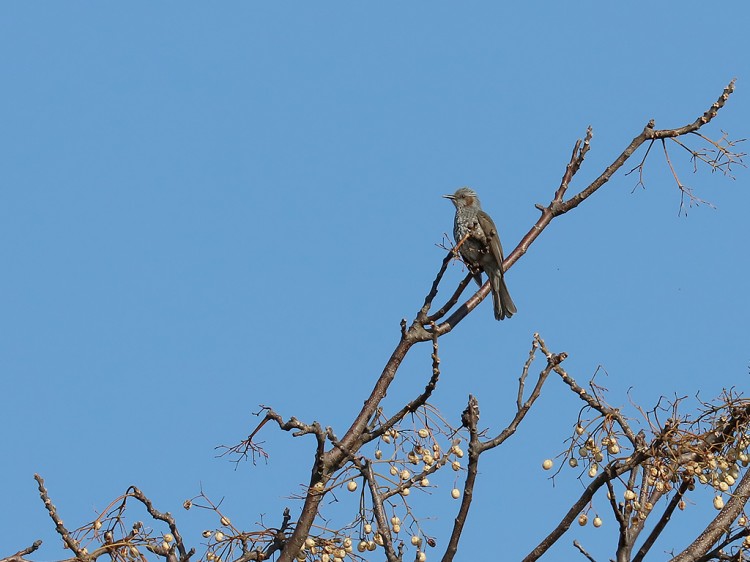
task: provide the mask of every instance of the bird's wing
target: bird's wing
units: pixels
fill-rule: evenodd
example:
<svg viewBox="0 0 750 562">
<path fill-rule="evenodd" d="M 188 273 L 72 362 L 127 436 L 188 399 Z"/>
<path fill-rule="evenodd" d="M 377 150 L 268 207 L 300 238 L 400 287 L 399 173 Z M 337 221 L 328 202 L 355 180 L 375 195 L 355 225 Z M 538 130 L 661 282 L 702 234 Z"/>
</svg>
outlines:
<svg viewBox="0 0 750 562">
<path fill-rule="evenodd" d="M 490 251 L 500 265 L 501 266 L 504 259 L 503 252 L 497 229 L 491 217 L 485 212 L 480 210 L 477 214 L 478 223 L 486 238 L 486 242 Z"/>
</svg>

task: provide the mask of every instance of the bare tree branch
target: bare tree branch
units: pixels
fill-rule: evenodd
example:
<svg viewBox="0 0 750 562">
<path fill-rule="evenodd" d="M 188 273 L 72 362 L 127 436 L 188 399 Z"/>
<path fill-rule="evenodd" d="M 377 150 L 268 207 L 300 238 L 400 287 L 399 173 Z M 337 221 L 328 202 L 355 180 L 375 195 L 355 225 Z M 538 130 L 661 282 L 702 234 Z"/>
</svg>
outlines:
<svg viewBox="0 0 750 562">
<path fill-rule="evenodd" d="M 469 447 L 469 460 L 467 470 L 467 475 L 464 485 L 462 499 L 445 552 L 442 558 L 442 562 L 451 562 L 457 552 L 460 538 L 467 519 L 473 496 L 474 487 L 476 480 L 478 463 L 482 448 L 479 440 L 477 428 L 479 417 L 479 408 L 477 399 L 470 395 L 468 404 L 462 415 L 462 423 L 469 431 L 470 436 Z"/>
<path fill-rule="evenodd" d="M 577 540 L 573 540 L 573 545 L 591 562 L 596 562 L 596 561 L 584 548 Z"/>
<path fill-rule="evenodd" d="M 72 537 L 70 533 L 64 525 L 62 520 L 59 516 L 56 508 L 49 497 L 43 478 L 39 475 L 35 473 L 34 478 L 37 482 L 40 495 L 50 517 L 54 522 L 56 531 L 60 535 L 67 546 L 75 555 L 75 557 L 83 562 L 88 562 L 89 558 L 87 550 L 81 547 L 79 543 Z"/>
<path fill-rule="evenodd" d="M 632 560 L 632 562 L 641 562 L 669 522 L 674 511 L 689 487 L 689 481 L 683 481 L 675 495 L 671 499 L 663 513 L 646 539 Z"/>
<path fill-rule="evenodd" d="M 36 540 L 31 546 L 21 550 L 7 557 L 0 559 L 0 562 L 29 562 L 23 557 L 34 552 L 41 546 L 42 542 L 41 540 Z"/>
<path fill-rule="evenodd" d="M 712 546 L 719 540 L 722 535 L 728 532 L 733 521 L 739 516 L 750 496 L 750 471 L 746 471 L 742 479 L 727 503 L 718 515 L 690 545 L 672 559 L 672 562 L 695 562 L 709 551 Z"/>
</svg>

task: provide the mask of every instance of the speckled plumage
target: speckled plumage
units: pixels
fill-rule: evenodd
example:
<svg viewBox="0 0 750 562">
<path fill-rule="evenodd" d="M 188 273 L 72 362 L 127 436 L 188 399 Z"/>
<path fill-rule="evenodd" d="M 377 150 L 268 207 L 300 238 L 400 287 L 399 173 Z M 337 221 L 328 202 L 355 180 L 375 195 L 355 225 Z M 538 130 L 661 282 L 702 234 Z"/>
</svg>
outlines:
<svg viewBox="0 0 750 562">
<path fill-rule="evenodd" d="M 444 196 L 452 201 L 456 209 L 454 224 L 454 237 L 457 245 L 460 244 L 459 251 L 464 261 L 475 276 L 476 281 L 481 285 L 481 272 L 485 272 L 489 278 L 492 292 L 495 318 L 499 320 L 510 317 L 518 311 L 508 292 L 502 268 L 503 252 L 496 226 L 490 216 L 481 209 L 481 204 L 476 193 L 468 187 L 461 187 L 454 194 Z"/>
</svg>

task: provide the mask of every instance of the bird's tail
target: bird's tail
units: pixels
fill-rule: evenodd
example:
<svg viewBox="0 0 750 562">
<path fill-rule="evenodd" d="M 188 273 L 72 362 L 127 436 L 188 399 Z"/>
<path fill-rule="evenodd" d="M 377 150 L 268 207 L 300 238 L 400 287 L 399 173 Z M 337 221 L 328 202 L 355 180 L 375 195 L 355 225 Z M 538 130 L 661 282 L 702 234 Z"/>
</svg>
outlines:
<svg viewBox="0 0 750 562">
<path fill-rule="evenodd" d="M 494 309 L 494 313 L 496 320 L 502 320 L 510 317 L 518 311 L 509 293 L 502 273 L 490 275 Z"/>
</svg>

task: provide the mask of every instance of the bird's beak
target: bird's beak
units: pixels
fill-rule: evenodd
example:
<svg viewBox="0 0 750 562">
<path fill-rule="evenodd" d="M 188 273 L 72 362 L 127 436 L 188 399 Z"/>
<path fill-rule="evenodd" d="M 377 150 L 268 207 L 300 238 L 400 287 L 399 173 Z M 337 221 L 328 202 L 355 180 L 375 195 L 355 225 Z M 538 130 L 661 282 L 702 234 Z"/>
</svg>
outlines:
<svg viewBox="0 0 750 562">
<path fill-rule="evenodd" d="M 455 198 L 455 196 L 451 194 L 446 194 L 448 195 L 444 195 L 441 197 L 446 198 L 452 200 L 456 199 Z"/>
</svg>

